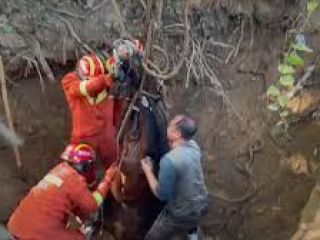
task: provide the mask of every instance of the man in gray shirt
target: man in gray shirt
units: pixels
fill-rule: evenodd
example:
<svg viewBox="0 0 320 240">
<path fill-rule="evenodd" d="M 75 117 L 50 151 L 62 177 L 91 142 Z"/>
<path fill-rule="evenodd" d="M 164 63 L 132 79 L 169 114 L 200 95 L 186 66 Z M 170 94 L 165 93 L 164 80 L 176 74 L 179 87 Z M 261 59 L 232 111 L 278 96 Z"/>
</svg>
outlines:
<svg viewBox="0 0 320 240">
<path fill-rule="evenodd" d="M 160 168 L 157 180 L 153 172 L 153 167 L 152 160 L 148 157 L 141 160 L 141 165 L 153 193 L 162 201 L 166 202 L 166 205 L 147 234 L 144 240 L 167 240 L 176 235 L 189 233 L 190 239 L 197 239 L 196 232 L 198 222 L 200 217 L 202 216 L 208 205 L 208 193 L 204 181 L 200 149 L 196 142 L 192 139 L 197 130 L 196 123 L 190 118 L 183 115 L 178 115 L 170 123 L 167 130 L 168 138 L 171 147 L 171 151 L 164 155 L 160 162 Z"/>
</svg>

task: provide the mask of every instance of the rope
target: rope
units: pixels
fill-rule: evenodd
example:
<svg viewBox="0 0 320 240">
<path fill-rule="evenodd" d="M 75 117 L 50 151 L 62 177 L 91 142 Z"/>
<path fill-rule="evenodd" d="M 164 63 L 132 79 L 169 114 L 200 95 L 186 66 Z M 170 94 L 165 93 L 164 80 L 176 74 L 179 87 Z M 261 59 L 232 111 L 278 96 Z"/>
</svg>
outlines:
<svg viewBox="0 0 320 240">
<path fill-rule="evenodd" d="M 147 73 L 143 72 L 142 78 L 140 83 L 139 90 L 135 93 L 134 97 L 133 97 L 124 117 L 119 130 L 116 138 L 117 140 L 117 157 L 118 169 L 120 170 L 122 166 L 123 160 L 123 158 L 119 158 L 120 156 L 120 141 L 123 135 L 124 130 L 127 124 L 133 110 L 136 102 L 141 94 L 142 91 L 144 86 L 145 81 L 147 77 Z M 146 45 L 145 50 L 145 55 L 143 61 L 145 64 L 148 58 L 149 59 L 151 52 L 151 46 L 153 35 L 155 18 L 151 15 L 151 11 L 154 4 L 154 0 L 149 0 L 148 5 L 147 11 L 149 14 L 148 13 L 149 24 L 148 28 Z M 116 41 L 115 43 L 122 42 L 120 41 Z"/>
</svg>

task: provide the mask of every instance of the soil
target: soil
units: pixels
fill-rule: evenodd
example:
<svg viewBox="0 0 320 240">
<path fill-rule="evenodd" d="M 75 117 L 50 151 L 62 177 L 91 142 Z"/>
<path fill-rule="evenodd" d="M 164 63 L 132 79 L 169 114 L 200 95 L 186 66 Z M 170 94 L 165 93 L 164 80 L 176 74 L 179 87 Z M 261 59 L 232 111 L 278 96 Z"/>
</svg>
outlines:
<svg viewBox="0 0 320 240">
<path fill-rule="evenodd" d="M 199 127 L 197 139 L 203 150 L 206 182 L 212 197 L 212 203 L 209 212 L 202 221 L 201 225 L 207 239 L 230 240 L 234 239 L 257 240 L 277 240 L 290 239 L 305 218 L 313 219 L 317 209 L 317 205 L 307 204 L 311 193 L 318 180 L 316 170 L 319 161 L 315 150 L 319 143 L 320 126 L 318 120 L 310 117 L 317 108 L 318 100 L 306 105 L 313 112 L 303 111 L 304 120 L 289 130 L 289 139 L 275 133 L 274 127 L 278 117 L 267 110 L 265 96 L 266 88 L 277 78 L 277 67 L 285 42 L 285 34 L 291 20 L 301 8 L 301 2 L 292 0 L 252 1 L 193 1 L 193 16 L 201 15 L 202 28 L 197 30 L 203 38 L 208 36 L 235 46 L 240 43 L 239 53 L 226 64 L 215 61 L 212 66 L 230 101 L 231 105 L 217 93 L 217 89 L 205 82 L 198 84 L 194 80 L 188 88 L 184 87 L 187 69 L 182 69 L 181 73 L 167 84 L 169 92 L 168 98 L 172 106 L 169 110 L 171 116 L 180 113 L 188 113 L 197 120 Z M 0 35 L 1 45 L 0 51 L 5 58 L 6 68 L 13 81 L 9 81 L 9 97 L 16 130 L 25 139 L 21 150 L 23 170 L 17 171 L 12 149 L 0 141 L 0 181 L 4 187 L 0 191 L 0 221 L 5 222 L 21 197 L 54 165 L 58 162 L 59 155 L 68 142 L 70 130 L 70 118 L 59 80 L 63 75 L 73 67 L 76 49 L 80 49 L 78 44 L 68 36 L 67 60 L 71 60 L 65 67 L 61 60 L 62 53 L 57 50 L 62 45 L 63 37 L 50 38 L 53 34 L 38 28 L 36 38 L 43 33 L 50 41 L 44 38 L 40 41 L 43 52 L 53 70 L 56 82 L 45 81 L 45 91 L 41 87 L 38 76 L 34 70 L 30 76 L 23 77 L 21 69 L 24 63 L 17 64 L 15 68 L 7 64 L 9 60 L 19 52 L 17 46 L 4 46 L 5 43 L 26 44 L 20 34 L 13 37 L 21 39 L 12 41 L 12 35 Z M 106 4 L 91 18 L 86 21 L 82 30 L 77 19 L 70 18 L 82 39 L 94 46 L 101 45 L 105 40 L 117 37 L 119 33 L 106 29 L 119 19 L 114 15 L 105 16 L 104 11 L 111 12 L 110 4 Z M 13 11 L 8 13 L 8 6 L 4 5 L 0 8 L 5 16 L 15 19 L 13 24 L 22 20 L 18 15 L 17 3 L 24 3 L 21 9 L 31 7 L 24 1 L 12 1 Z M 134 18 L 141 10 L 141 6 L 132 0 L 120 7 L 127 19 Z M 320 48 L 317 44 L 320 38 L 320 34 L 316 32 L 309 35 L 307 39 L 318 54 Z M 246 176 L 237 166 L 242 165 L 252 160 L 253 178 Z M 257 190 L 243 201 L 233 201 L 251 192 L 252 179 L 257 186 Z M 71 8 L 59 1 L 52 1 L 53 6 L 62 10 Z M 244 28 L 243 39 L 239 42 L 241 35 L 239 19 L 246 19 L 247 23 Z M 214 53 L 222 59 L 228 56 L 226 50 L 217 48 Z M 264 145 L 250 156 L 249 148 L 257 142 Z M 98 20 L 108 23 L 102 28 L 89 28 Z M 65 1 L 76 6 L 75 12 L 80 13 L 84 11 L 81 4 L 70 1 Z M 140 35 L 139 21 L 132 23 L 128 30 L 137 29 Z M 311 100 L 319 99 L 319 91 L 312 92 Z M 0 100 L 0 116 L 5 116 L 2 103 Z M 56 50 L 52 51 L 52 42 L 56 43 Z M 169 10 L 173 6 L 164 1 Z M 178 42 L 176 38 L 172 38 L 170 43 Z M 107 32 L 107 35 L 100 36 L 100 32 Z M 303 211 L 305 205 L 312 206 Z M 65 27 L 59 34 L 66 33 Z"/>
</svg>

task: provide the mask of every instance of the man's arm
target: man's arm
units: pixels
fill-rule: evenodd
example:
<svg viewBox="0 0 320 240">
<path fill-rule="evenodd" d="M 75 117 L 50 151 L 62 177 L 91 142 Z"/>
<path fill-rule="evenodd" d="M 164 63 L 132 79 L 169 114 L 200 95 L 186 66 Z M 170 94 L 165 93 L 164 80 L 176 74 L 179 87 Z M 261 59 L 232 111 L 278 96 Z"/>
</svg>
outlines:
<svg viewBox="0 0 320 240">
<path fill-rule="evenodd" d="M 151 163 L 145 162 L 148 160 L 142 159 L 141 162 L 143 171 L 144 171 L 146 177 L 149 184 L 150 188 L 154 195 L 158 197 L 157 189 L 159 184 L 157 179 L 153 173 L 152 166 L 146 166 L 146 165 Z"/>
<path fill-rule="evenodd" d="M 177 176 L 178 174 L 173 164 L 172 163 L 171 159 L 167 158 L 163 158 L 160 163 L 159 177 L 158 181 L 153 172 L 152 164 L 151 159 L 147 158 L 142 160 L 141 159 L 142 168 L 145 173 L 147 179 L 150 187 L 155 196 L 156 196 L 162 201 L 167 201 L 171 200 L 174 194 L 174 188 L 176 181 Z"/>
</svg>

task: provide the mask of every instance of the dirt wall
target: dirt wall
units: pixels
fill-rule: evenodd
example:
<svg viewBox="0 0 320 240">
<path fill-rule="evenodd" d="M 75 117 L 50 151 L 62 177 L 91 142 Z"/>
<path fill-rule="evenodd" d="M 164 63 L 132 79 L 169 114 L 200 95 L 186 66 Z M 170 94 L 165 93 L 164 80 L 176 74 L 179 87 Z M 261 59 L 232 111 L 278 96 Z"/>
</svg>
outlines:
<svg viewBox="0 0 320 240">
<path fill-rule="evenodd" d="M 267 88 L 277 77 L 277 67 L 285 41 L 285 32 L 300 6 L 300 1 L 264 1 L 194 1 L 192 13 L 192 26 L 199 39 L 213 39 L 233 46 L 238 52 L 226 62 L 230 50 L 216 46 L 210 53 L 223 61 L 214 60 L 210 64 L 222 86 L 227 99 L 221 95 L 216 85 L 192 77 L 190 87 L 185 89 L 188 70 L 186 66 L 174 80 L 168 82 L 168 101 L 172 104 L 171 115 L 185 112 L 195 117 L 199 125 L 199 132 L 197 138 L 204 152 L 206 182 L 213 197 L 212 207 L 202 223 L 205 234 L 213 239 L 243 239 L 276 240 L 289 239 L 298 224 L 301 210 L 306 202 L 315 182 L 303 168 L 309 158 L 313 156 L 311 145 L 316 142 L 320 128 L 299 128 L 293 129 L 291 141 L 285 141 L 273 135 L 271 130 L 277 120 L 266 108 L 264 94 Z M 23 166 L 23 180 L 30 186 L 39 180 L 48 169 L 57 162 L 59 155 L 69 138 L 70 122 L 68 111 L 59 81 L 63 73 L 70 69 L 58 70 L 52 68 L 57 81 L 53 84 L 46 82 L 45 92 L 43 92 L 36 74 L 28 78 L 21 78 L 13 83 L 9 83 L 10 100 L 16 129 L 26 140 L 21 149 Z M 62 32 L 67 35 L 67 59 L 73 59 L 81 47 L 68 32 L 67 25 L 51 15 L 51 11 L 46 12 L 49 23 L 58 28 L 58 33 L 52 39 L 45 26 L 37 27 L 35 35 L 40 42 L 42 51 L 49 61 L 56 61 L 60 63 L 64 54 L 61 48 L 64 40 Z M 106 4 L 92 16 L 82 20 L 72 17 L 64 16 L 75 25 L 75 30 L 84 41 L 92 46 L 98 45 L 104 41 L 104 36 L 99 37 L 102 32 L 113 38 L 118 34 L 108 30 L 111 16 L 104 12 L 112 12 L 110 4 Z M 17 17 L 21 13 L 17 7 L 20 3 L 25 12 L 37 3 L 22 1 L 12 1 L 11 11 L 7 2 L 0 7 L 6 17 L 18 25 L 22 22 L 30 28 L 27 18 Z M 7 179 L 16 179 L 17 174 L 11 149 L 0 143 L 0 173 L 4 172 Z M 66 9 L 79 13 L 88 13 L 82 2 L 69 1 L 53 2 L 49 6 L 59 10 Z M 17 37 L 15 32 L 0 37 L 10 39 L 1 42 L 0 52 L 5 51 L 6 57 L 12 57 L 18 53 L 10 38 Z M 134 19 L 142 10 L 140 4 L 130 0 L 127 4 L 120 5 L 125 17 Z M 166 21 L 173 22 L 179 14 L 174 13 L 175 6 L 164 1 L 166 7 L 163 16 L 169 16 Z M 168 35 L 163 43 L 169 49 L 182 41 L 180 37 Z M 22 187 L 14 187 L 14 203 L 9 203 L 11 210 L 14 204 L 25 191 L 25 183 L 18 182 Z M 12 190 L 1 190 L 0 196 L 2 200 Z M 314 44 L 319 37 L 315 33 L 310 39 Z M 139 24 L 139 20 L 129 27 L 130 31 Z M 4 220 L 9 216 L 6 211 L 0 219 Z M 0 111 L 3 117 L 2 101 L 0 102 Z M 27 45 L 22 36 L 20 44 Z M 142 28 L 136 28 L 139 35 Z M 258 144 L 257 148 L 251 148 Z"/>
</svg>

